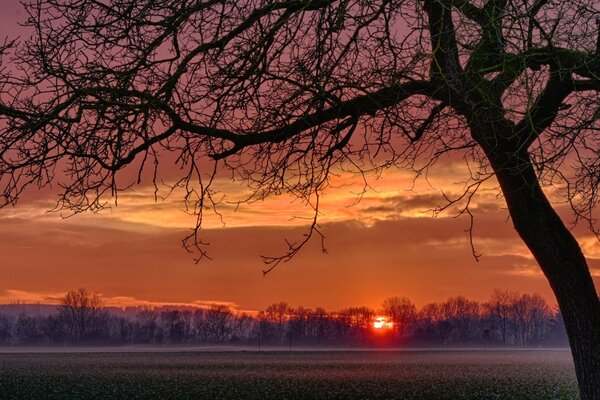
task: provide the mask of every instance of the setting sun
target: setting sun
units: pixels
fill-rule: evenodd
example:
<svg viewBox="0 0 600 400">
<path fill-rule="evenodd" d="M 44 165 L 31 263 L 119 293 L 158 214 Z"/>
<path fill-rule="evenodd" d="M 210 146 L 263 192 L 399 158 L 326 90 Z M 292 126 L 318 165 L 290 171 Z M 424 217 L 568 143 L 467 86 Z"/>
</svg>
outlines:
<svg viewBox="0 0 600 400">
<path fill-rule="evenodd" d="M 380 317 L 376 317 L 373 323 L 373 328 L 376 330 L 384 330 L 391 329 L 393 326 L 393 322 L 388 319 L 389 318 L 382 316 L 378 316 Z"/>
</svg>

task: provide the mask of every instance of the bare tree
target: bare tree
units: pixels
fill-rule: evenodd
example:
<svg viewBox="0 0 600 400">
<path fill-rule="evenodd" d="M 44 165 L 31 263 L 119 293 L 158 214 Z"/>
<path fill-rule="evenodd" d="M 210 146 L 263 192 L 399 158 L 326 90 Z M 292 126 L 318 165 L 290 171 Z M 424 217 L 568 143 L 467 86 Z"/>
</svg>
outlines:
<svg viewBox="0 0 600 400">
<path fill-rule="evenodd" d="M 73 342 L 79 343 L 94 336 L 98 336 L 104 326 L 107 319 L 107 313 L 104 308 L 102 300 L 99 294 L 95 293 L 90 293 L 87 289 L 82 288 L 69 291 L 60 301 L 58 308 L 59 318 L 67 334 Z"/>
<path fill-rule="evenodd" d="M 15 328 L 15 336 L 19 344 L 24 345 L 38 344 L 42 335 L 38 319 L 23 312 L 18 315 L 18 316 Z"/>
<path fill-rule="evenodd" d="M 137 337 L 136 336 L 139 332 L 138 330 L 139 326 L 131 319 L 125 316 L 112 315 L 108 312 L 107 324 L 104 343 L 115 343 L 130 344 L 136 341 Z"/>
<path fill-rule="evenodd" d="M 520 296 L 515 298 L 513 303 L 511 303 L 510 310 L 510 320 L 515 346 L 525 346 L 526 333 L 529 325 L 529 314 L 527 308 L 527 297 Z"/>
<path fill-rule="evenodd" d="M 331 316 L 324 308 L 320 307 L 316 307 L 314 311 L 310 316 L 307 323 L 308 327 L 307 328 L 309 331 L 311 336 L 315 338 L 317 342 L 323 341 L 327 336 L 328 331 L 328 327 L 330 327 Z"/>
<path fill-rule="evenodd" d="M 206 318 L 206 310 L 198 308 L 194 312 L 194 329 L 196 337 L 200 341 L 208 341 L 210 336 L 207 329 Z"/>
<path fill-rule="evenodd" d="M 520 296 L 513 294 L 512 301 L 508 304 L 507 313 L 508 320 L 512 328 L 515 341 L 515 345 L 528 346 L 539 339 L 543 334 L 551 314 L 550 309 L 545 300 L 539 294 L 524 294 Z"/>
<path fill-rule="evenodd" d="M 182 342 L 184 335 L 184 323 L 182 319 L 182 311 L 175 309 L 162 311 L 160 315 L 168 339 L 170 343 L 175 344 L 179 344 Z"/>
<path fill-rule="evenodd" d="M 418 338 L 431 342 L 439 342 L 446 344 L 451 330 L 444 329 L 446 324 L 442 324 L 443 320 L 443 311 L 441 305 L 438 303 L 428 303 L 419 310 L 418 317 L 420 328 L 417 333 Z"/>
<path fill-rule="evenodd" d="M 456 337 L 459 341 L 464 343 L 473 338 L 479 321 L 480 313 L 480 305 L 475 301 L 470 300 L 462 296 L 459 296 L 450 298 L 441 305 L 442 319 L 451 323 Z"/>
<path fill-rule="evenodd" d="M 511 308 L 516 301 L 518 297 L 516 293 L 505 290 L 495 289 L 489 301 L 484 306 L 489 316 L 498 324 L 502 339 L 503 345 L 506 345 L 507 339 L 507 332 L 510 318 Z"/>
<path fill-rule="evenodd" d="M 220 343 L 230 338 L 232 331 L 231 322 L 232 324 L 233 315 L 230 309 L 227 305 L 219 304 L 214 304 L 206 311 L 204 317 L 209 340 L 216 343 Z"/>
<path fill-rule="evenodd" d="M 142 343 L 151 343 L 153 339 L 158 326 L 157 322 L 159 314 L 154 308 L 147 306 L 140 306 L 136 315 L 138 330 L 138 336 Z"/>
<path fill-rule="evenodd" d="M 57 344 L 62 344 L 65 340 L 65 331 L 61 320 L 59 316 L 55 315 L 51 315 L 46 318 L 42 321 L 41 328 L 42 332 L 48 343 L 56 345 Z"/>
<path fill-rule="evenodd" d="M 327 0 L 237 1 L 121 0 L 108 4 L 93 0 L 36 0 L 28 5 L 28 24 L 36 33 L 13 52 L 20 74 L 3 74 L 0 114 L 4 117 L 0 142 L 0 177 L 4 204 L 14 204 L 28 185 L 46 186 L 57 179 L 62 185 L 59 206 L 76 212 L 102 209 L 107 197 L 148 176 L 157 182 L 160 153 L 174 153 L 183 175 L 175 185 L 185 188 L 185 199 L 202 223 L 202 211 L 218 200 L 210 184 L 216 172 L 228 170 L 234 180 L 245 180 L 255 192 L 248 201 L 284 192 L 299 196 L 315 209 L 332 171 L 375 172 L 392 165 L 414 169 L 421 175 L 446 153 L 462 157 L 470 165 L 463 195 L 448 200 L 470 216 L 469 201 L 484 182 L 497 182 L 517 231 L 532 253 L 554 290 L 568 331 L 582 399 L 600 399 L 600 305 L 587 262 L 577 242 L 554 209 L 543 188 L 554 188 L 572 207 L 575 217 L 594 229 L 600 172 L 599 141 L 600 46 L 597 3 L 586 0 Z M 264 258 L 271 266 L 291 258 L 313 234 L 320 234 L 316 211 L 308 234 L 297 242 L 291 241 L 289 251 L 281 257 Z M 198 229 L 185 242 L 205 255 Z M 121 171 L 134 168 L 140 171 L 136 179 Z"/>
<path fill-rule="evenodd" d="M 246 313 L 242 313 L 242 314 L 234 316 L 232 323 L 232 331 L 233 337 L 237 340 L 244 339 L 248 340 L 252 338 L 257 328 L 256 319 L 250 315 Z"/>
<path fill-rule="evenodd" d="M 529 324 L 527 334 L 527 344 L 531 346 L 539 343 L 540 339 L 545 336 L 548 329 L 549 321 L 552 315 L 551 310 L 544 298 L 537 294 L 533 294 L 531 295 L 524 295 L 523 298 L 527 306 Z"/>
<path fill-rule="evenodd" d="M 337 324 L 337 331 L 339 336 L 342 340 L 349 340 L 355 343 L 361 343 L 367 339 L 371 330 L 373 319 L 375 315 L 375 311 L 369 307 L 364 306 L 360 307 L 352 307 L 341 310 L 334 316 L 334 319 Z"/>
<path fill-rule="evenodd" d="M 15 319 L 8 315 L 0 314 L 0 345 L 5 345 L 10 344 L 13 338 L 13 321 Z"/>
<path fill-rule="evenodd" d="M 392 297 L 385 300 L 382 305 L 384 311 L 392 320 L 394 324 L 394 329 L 400 339 L 401 339 L 417 320 L 417 310 L 415 305 L 407 297 Z"/>
<path fill-rule="evenodd" d="M 285 339 L 284 335 L 288 329 L 288 324 L 291 316 L 293 312 L 292 308 L 285 302 L 280 302 L 268 306 L 265 310 L 264 314 L 267 321 L 272 324 L 275 331 L 275 334 L 279 341 L 283 341 Z"/>
</svg>

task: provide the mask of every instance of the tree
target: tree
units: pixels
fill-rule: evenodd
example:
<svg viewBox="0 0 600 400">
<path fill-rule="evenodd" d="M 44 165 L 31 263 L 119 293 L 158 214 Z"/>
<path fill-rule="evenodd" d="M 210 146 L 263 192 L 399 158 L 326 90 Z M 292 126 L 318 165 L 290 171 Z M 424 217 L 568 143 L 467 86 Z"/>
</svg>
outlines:
<svg viewBox="0 0 600 400">
<path fill-rule="evenodd" d="M 231 310 L 227 305 L 221 304 L 213 304 L 205 313 L 205 322 L 209 340 L 215 343 L 220 343 L 230 338 L 232 331 L 231 322 L 232 324 L 233 314 Z"/>
<path fill-rule="evenodd" d="M 507 330 L 510 318 L 511 308 L 516 301 L 518 294 L 505 290 L 496 289 L 492 294 L 489 302 L 484 305 L 490 317 L 498 323 L 502 339 L 503 346 L 506 346 L 507 334 Z"/>
<path fill-rule="evenodd" d="M 316 307 L 314 311 L 310 316 L 308 320 L 308 328 L 310 332 L 311 336 L 315 338 L 317 342 L 322 342 L 328 337 L 328 333 L 331 329 L 331 316 L 324 308 L 320 307 Z"/>
<path fill-rule="evenodd" d="M 524 294 L 520 296 L 513 293 L 507 308 L 505 309 L 508 322 L 512 325 L 513 333 L 515 340 L 515 345 L 527 346 L 534 342 L 539 341 L 539 339 L 547 328 L 547 321 L 550 319 L 551 313 L 550 309 L 545 300 L 539 294 Z"/>
<path fill-rule="evenodd" d="M 470 300 L 462 296 L 456 296 L 448 299 L 441 307 L 443 318 L 446 322 L 450 322 L 457 337 L 458 341 L 464 343 L 473 338 L 473 334 L 476 329 L 480 314 L 480 309 L 479 304 L 475 301 Z"/>
<path fill-rule="evenodd" d="M 166 310 L 161 312 L 160 316 L 162 321 L 170 343 L 174 344 L 178 344 L 182 342 L 184 335 L 184 323 L 181 317 L 181 311 L 176 309 L 171 310 Z"/>
<path fill-rule="evenodd" d="M 391 318 L 394 324 L 394 329 L 397 334 L 399 339 L 403 338 L 405 334 L 412 326 L 416 322 L 417 316 L 417 310 L 415 305 L 407 297 L 392 297 L 385 300 L 382 305 L 385 314 Z"/>
<path fill-rule="evenodd" d="M 418 316 L 420 327 L 416 332 L 415 338 L 431 342 L 441 342 L 445 344 L 448 338 L 450 332 L 446 333 L 441 324 L 443 321 L 442 308 L 440 304 L 436 303 L 429 303 L 420 308 Z"/>
<path fill-rule="evenodd" d="M 108 316 L 99 293 L 90 293 L 87 289 L 81 288 L 69 291 L 60 301 L 60 305 L 57 307 L 60 321 L 62 322 L 63 328 L 72 341 L 76 343 L 80 343 L 84 340 L 99 336 L 101 334 Z"/>
<path fill-rule="evenodd" d="M 245 180 L 255 192 L 249 201 L 284 192 L 299 196 L 317 210 L 319 193 L 328 186 L 330 173 L 349 170 L 363 174 L 394 165 L 414 169 L 421 175 L 446 153 L 465 158 L 470 166 L 464 194 L 449 201 L 471 217 L 470 201 L 484 182 L 497 182 L 516 230 L 531 251 L 555 293 L 569 337 L 582 399 L 600 399 L 600 304 L 587 262 L 575 238 L 558 215 L 543 189 L 553 187 L 571 204 L 575 218 L 594 228 L 600 175 L 598 97 L 600 90 L 600 43 L 595 6 L 587 0 L 281 0 L 236 1 L 120 0 L 109 5 L 95 0 L 37 0 L 27 6 L 32 37 L 16 47 L 8 41 L 0 52 L 13 54 L 14 71 L 5 71 L 0 81 L 1 101 L 0 177 L 4 204 L 14 204 L 27 186 L 45 186 L 56 180 L 62 185 L 58 206 L 77 212 L 102 209 L 106 197 L 148 177 L 157 181 L 160 156 L 172 152 L 183 173 L 177 183 L 201 223 L 203 210 L 218 201 L 210 185 L 215 174 L 227 169 L 234 179 Z M 264 259 L 273 266 L 292 257 L 313 234 L 320 235 L 316 210 L 308 235 L 291 245 L 284 256 Z M 201 257 L 206 254 L 197 228 L 186 242 Z"/>
<path fill-rule="evenodd" d="M 545 336 L 548 329 L 549 321 L 551 317 L 551 310 L 544 298 L 537 294 L 530 295 L 523 295 L 523 301 L 525 302 L 528 315 L 529 325 L 527 333 L 527 344 L 530 345 L 539 343 L 540 339 Z"/>
<path fill-rule="evenodd" d="M 242 313 L 233 317 L 232 325 L 232 340 L 245 340 L 247 341 L 253 337 L 257 329 L 256 322 L 255 318 L 250 315 L 246 313 Z"/>
<path fill-rule="evenodd" d="M 19 345 L 26 345 L 39 344 L 40 340 L 42 336 L 38 322 L 36 318 L 28 315 L 24 311 L 18 315 L 18 316 L 15 328 L 15 336 Z"/>
<path fill-rule="evenodd" d="M 158 325 L 157 321 L 159 315 L 157 311 L 153 308 L 148 306 L 140 306 L 136 315 L 138 330 L 138 335 L 139 340 L 143 343 L 150 343 L 153 341 Z"/>
<path fill-rule="evenodd" d="M 375 315 L 375 311 L 368 307 L 363 306 L 359 307 L 351 307 L 343 309 L 332 315 L 332 321 L 334 328 L 334 334 L 338 342 L 356 344 L 360 344 L 367 340 L 371 331 L 373 319 Z"/>
<path fill-rule="evenodd" d="M 305 340 L 309 336 L 308 329 L 309 331 L 308 324 L 309 320 L 312 313 L 312 310 L 300 306 L 297 308 L 292 308 L 290 311 L 290 318 L 288 322 L 288 330 L 289 334 L 293 336 L 295 341 L 301 340 Z"/>
<path fill-rule="evenodd" d="M 193 311 L 189 309 L 181 310 L 181 319 L 183 327 L 183 340 L 186 341 L 193 339 L 194 333 L 193 315 L 194 315 Z"/>
<path fill-rule="evenodd" d="M 529 323 L 529 315 L 528 315 L 526 298 L 520 296 L 515 299 L 510 308 L 510 322 L 511 322 L 515 345 L 526 346 L 525 339 Z"/>
<path fill-rule="evenodd" d="M 0 314 L 0 345 L 5 345 L 10 344 L 13 338 L 13 319 L 11 316 Z"/>
<path fill-rule="evenodd" d="M 288 323 L 291 315 L 293 311 L 291 307 L 285 302 L 281 302 L 269 305 L 265 310 L 264 315 L 267 321 L 272 324 L 275 331 L 274 333 L 279 341 L 283 341 L 285 339 L 284 335 L 288 329 Z"/>
<path fill-rule="evenodd" d="M 66 333 L 64 329 L 62 321 L 58 315 L 48 315 L 42 322 L 41 328 L 43 335 L 48 341 L 51 344 L 62 344 L 66 339 L 65 335 Z"/>
</svg>

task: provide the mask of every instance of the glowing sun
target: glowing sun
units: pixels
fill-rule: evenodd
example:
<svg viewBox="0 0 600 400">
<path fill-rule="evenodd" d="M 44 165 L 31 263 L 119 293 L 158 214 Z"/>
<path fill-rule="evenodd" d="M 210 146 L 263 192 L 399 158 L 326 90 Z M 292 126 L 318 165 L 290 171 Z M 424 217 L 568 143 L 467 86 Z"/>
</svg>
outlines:
<svg viewBox="0 0 600 400">
<path fill-rule="evenodd" d="M 382 316 L 377 316 L 379 317 L 376 317 L 373 323 L 373 327 L 375 330 L 379 330 L 381 331 L 385 330 L 390 329 L 393 327 L 393 322 L 391 321 L 386 317 Z"/>
</svg>

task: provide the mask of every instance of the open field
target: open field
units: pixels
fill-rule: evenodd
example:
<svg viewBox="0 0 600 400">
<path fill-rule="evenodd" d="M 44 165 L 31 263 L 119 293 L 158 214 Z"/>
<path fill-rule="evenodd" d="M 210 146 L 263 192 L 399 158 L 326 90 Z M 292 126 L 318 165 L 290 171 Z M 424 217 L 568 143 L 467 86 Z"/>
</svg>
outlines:
<svg viewBox="0 0 600 400">
<path fill-rule="evenodd" d="M 382 351 L 232 352 L 121 352 L 0 353 L 0 399 L 103 399 L 112 398 L 135 399 L 181 398 L 284 399 L 337 398 L 414 399 L 578 399 L 572 360 L 568 351 Z"/>
</svg>

